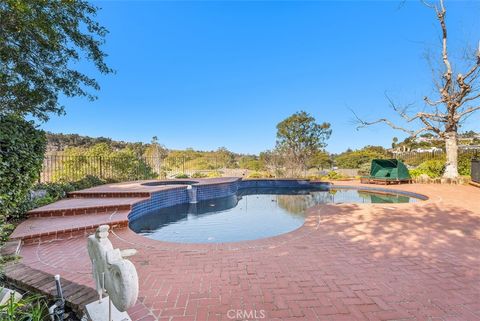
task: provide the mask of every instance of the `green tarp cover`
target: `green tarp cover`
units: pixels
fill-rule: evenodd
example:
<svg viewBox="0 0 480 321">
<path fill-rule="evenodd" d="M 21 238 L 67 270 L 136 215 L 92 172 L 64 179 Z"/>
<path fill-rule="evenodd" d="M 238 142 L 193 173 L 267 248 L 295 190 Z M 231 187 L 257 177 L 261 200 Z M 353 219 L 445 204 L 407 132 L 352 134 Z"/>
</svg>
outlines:
<svg viewBox="0 0 480 321">
<path fill-rule="evenodd" d="M 385 179 L 410 179 L 410 175 L 408 170 L 404 164 L 400 161 L 396 159 L 375 159 L 371 161 L 370 177 L 374 178 Z"/>
</svg>

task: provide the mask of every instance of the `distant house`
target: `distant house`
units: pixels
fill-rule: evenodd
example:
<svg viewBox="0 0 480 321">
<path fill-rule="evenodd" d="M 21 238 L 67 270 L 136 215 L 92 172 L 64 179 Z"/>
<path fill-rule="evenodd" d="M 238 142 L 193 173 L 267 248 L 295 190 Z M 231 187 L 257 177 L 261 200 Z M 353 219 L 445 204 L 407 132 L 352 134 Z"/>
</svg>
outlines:
<svg viewBox="0 0 480 321">
<path fill-rule="evenodd" d="M 476 150 L 480 151 L 480 145 L 460 145 L 457 147 L 461 150 Z"/>
<path fill-rule="evenodd" d="M 426 142 L 432 142 L 441 141 L 442 139 L 438 137 L 435 136 L 431 137 L 424 137 L 420 136 L 420 137 L 415 138 L 415 142 L 419 143 Z"/>
<path fill-rule="evenodd" d="M 438 147 L 430 147 L 428 148 L 417 148 L 412 150 L 412 152 L 421 153 L 428 153 L 443 152 L 443 149 Z"/>
</svg>

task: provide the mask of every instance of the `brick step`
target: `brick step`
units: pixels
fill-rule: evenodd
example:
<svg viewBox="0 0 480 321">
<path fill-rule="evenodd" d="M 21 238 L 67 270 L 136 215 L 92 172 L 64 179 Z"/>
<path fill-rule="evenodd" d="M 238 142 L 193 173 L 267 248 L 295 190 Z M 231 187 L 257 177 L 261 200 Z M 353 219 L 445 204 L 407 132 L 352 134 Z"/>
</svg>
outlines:
<svg viewBox="0 0 480 321">
<path fill-rule="evenodd" d="M 112 228 L 123 228 L 128 226 L 128 220 L 129 210 L 115 211 L 103 213 L 95 213 L 79 215 L 63 216 L 32 217 L 18 225 L 14 232 L 9 237 L 14 240 L 22 240 L 24 244 L 36 244 L 85 236 L 92 234 L 98 226 L 108 224 Z"/>
<path fill-rule="evenodd" d="M 50 301 L 54 300 L 57 294 L 53 275 L 40 270 L 34 269 L 19 262 L 7 265 L 4 270 L 4 280 L 22 290 L 43 295 Z M 61 282 L 64 296 L 66 300 L 66 305 L 78 315 L 82 315 L 85 305 L 97 299 L 98 295 L 95 290 L 89 287 L 75 283 L 65 279 L 61 279 Z"/>
<path fill-rule="evenodd" d="M 29 217 L 40 217 L 63 216 L 69 216 L 96 213 L 105 213 L 119 211 L 131 210 L 133 204 L 146 200 L 148 198 L 138 198 L 131 197 L 127 198 L 85 198 L 64 199 L 54 203 L 34 209 L 28 212 Z"/>
</svg>

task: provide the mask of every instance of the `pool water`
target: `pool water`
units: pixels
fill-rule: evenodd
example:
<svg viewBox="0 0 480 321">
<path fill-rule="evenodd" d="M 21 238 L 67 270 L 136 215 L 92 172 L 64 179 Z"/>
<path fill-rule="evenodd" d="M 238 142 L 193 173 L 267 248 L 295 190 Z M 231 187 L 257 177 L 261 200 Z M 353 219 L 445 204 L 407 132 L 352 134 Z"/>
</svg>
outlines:
<svg viewBox="0 0 480 321">
<path fill-rule="evenodd" d="M 259 239 L 286 233 L 296 229 L 304 224 L 306 209 L 318 204 L 335 203 L 405 203 L 417 201 L 416 199 L 401 195 L 391 194 L 381 194 L 350 189 L 326 190 L 278 188 L 241 189 L 237 194 L 229 197 L 215 199 L 194 204 L 184 204 L 156 210 L 145 214 L 130 222 L 130 228 L 137 233 L 156 240 L 184 243 L 213 243 L 230 242 Z"/>
</svg>

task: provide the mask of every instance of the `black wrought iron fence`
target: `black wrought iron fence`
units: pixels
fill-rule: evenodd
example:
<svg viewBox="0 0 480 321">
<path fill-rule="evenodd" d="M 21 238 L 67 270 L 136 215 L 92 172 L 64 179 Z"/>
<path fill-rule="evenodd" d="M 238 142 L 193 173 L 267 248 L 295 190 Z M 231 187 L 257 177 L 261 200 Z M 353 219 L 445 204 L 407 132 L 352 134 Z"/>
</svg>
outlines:
<svg viewBox="0 0 480 321">
<path fill-rule="evenodd" d="M 250 169 L 242 168 L 239 161 L 215 157 L 201 157 L 197 158 L 177 157 L 139 157 L 127 154 L 119 156 L 108 157 L 103 156 L 67 155 L 61 154 L 49 154 L 45 156 L 39 182 L 76 181 L 88 176 L 95 176 L 103 179 L 117 181 L 126 181 L 159 178 L 163 179 L 189 177 L 195 178 L 229 176 L 246 177 L 259 175 L 263 177 L 288 177 L 315 176 L 320 172 L 324 173 L 327 168 L 321 171 L 317 169 L 308 170 L 296 168 L 287 160 L 279 158 L 270 159 L 263 164 L 261 169 Z M 387 157 L 402 159 L 411 169 L 428 160 L 445 160 L 445 153 L 441 151 L 431 151 L 422 153 L 414 152 L 393 153 Z M 459 150 L 459 162 L 465 162 L 464 166 L 470 167 L 470 162 L 472 158 L 478 157 L 479 151 L 471 150 Z"/>
<path fill-rule="evenodd" d="M 471 165 L 471 175 L 472 181 L 477 182 L 475 183 L 480 183 L 480 159 L 473 159 Z"/>
<path fill-rule="evenodd" d="M 391 153 L 391 157 L 402 160 L 403 162 L 411 167 L 415 167 L 426 161 L 431 160 L 446 160 L 446 153 L 442 150 L 437 151 L 413 152 L 412 151 L 406 152 L 399 152 Z M 470 149 L 460 149 L 458 155 L 459 162 L 460 161 L 470 162 L 472 158 L 475 158 L 480 154 L 480 150 Z"/>
<path fill-rule="evenodd" d="M 136 180 L 158 178 L 195 177 L 215 177 L 229 175 L 242 176 L 234 171 L 239 171 L 238 164 L 234 162 L 214 157 L 204 157 L 193 159 L 182 157 L 168 157 L 164 158 L 156 157 L 138 157 L 129 155 L 109 157 L 103 156 L 49 154 L 45 156 L 41 173 L 39 178 L 40 182 L 71 181 L 76 181 L 88 176 L 95 176 L 103 179 L 119 181 Z"/>
<path fill-rule="evenodd" d="M 437 151 L 415 152 L 410 151 L 404 152 L 394 152 L 390 153 L 390 157 L 401 160 L 407 165 L 412 166 L 410 167 L 415 167 L 424 162 L 428 160 L 441 160 L 445 158 L 445 153 L 441 150 Z"/>
</svg>

